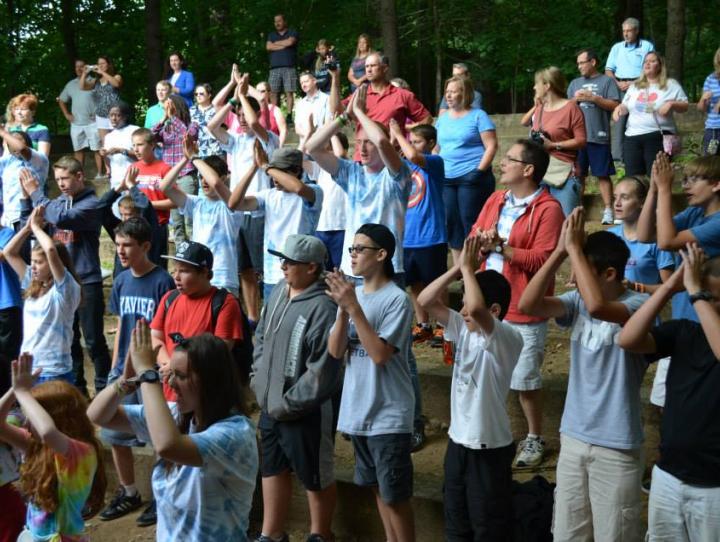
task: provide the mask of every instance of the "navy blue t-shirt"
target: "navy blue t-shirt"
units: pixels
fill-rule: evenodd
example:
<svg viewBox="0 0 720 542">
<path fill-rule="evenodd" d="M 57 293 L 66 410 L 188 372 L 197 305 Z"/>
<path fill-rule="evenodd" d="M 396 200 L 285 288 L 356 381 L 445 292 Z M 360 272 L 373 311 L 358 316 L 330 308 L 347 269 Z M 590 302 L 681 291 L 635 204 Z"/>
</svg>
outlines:
<svg viewBox="0 0 720 542">
<path fill-rule="evenodd" d="M 411 171 L 412 187 L 408 202 L 403 247 L 408 248 L 423 248 L 447 242 L 446 218 L 442 193 L 445 180 L 444 161 L 439 155 L 425 154 L 426 167 L 422 168 L 415 164 L 408 161 L 406 162 Z"/>
<path fill-rule="evenodd" d="M 119 274 L 114 280 L 110 298 L 110 311 L 120 317 L 119 340 L 118 345 L 117 364 L 114 370 L 115 374 L 122 371 L 127 353 L 129 349 L 131 334 L 138 320 L 144 318 L 149 324 L 154 317 L 156 309 L 160 300 L 167 291 L 175 288 L 175 284 L 169 273 L 160 267 L 156 266 L 151 271 L 140 277 L 134 276 L 131 270 Z"/>
<path fill-rule="evenodd" d="M 272 43 L 283 40 L 289 37 L 294 37 L 297 41 L 292 47 L 288 47 L 278 51 L 270 51 L 270 68 L 291 67 L 295 67 L 297 63 L 297 49 L 299 38 L 298 32 L 292 29 L 287 29 L 285 33 L 281 35 L 275 31 L 270 32 L 268 36 L 268 41 Z"/>
<path fill-rule="evenodd" d="M 17 275 L 10 265 L 4 259 L 0 261 L 0 310 L 9 308 L 22 306 L 22 300 L 20 282 Z M 0 226 L 0 250 L 4 249 L 15 234 L 14 230 L 8 227 Z"/>
</svg>

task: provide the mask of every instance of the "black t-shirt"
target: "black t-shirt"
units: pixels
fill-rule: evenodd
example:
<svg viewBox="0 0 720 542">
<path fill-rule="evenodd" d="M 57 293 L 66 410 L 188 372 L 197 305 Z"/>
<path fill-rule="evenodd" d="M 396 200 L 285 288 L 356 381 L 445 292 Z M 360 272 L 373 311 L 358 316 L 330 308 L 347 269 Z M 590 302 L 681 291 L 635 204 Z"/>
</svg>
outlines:
<svg viewBox="0 0 720 542">
<path fill-rule="evenodd" d="M 667 373 L 665 406 L 662 418 L 659 467 L 688 484 L 715 487 L 720 487 L 720 363 L 713 353 L 700 324 L 689 320 L 683 319 L 665 322 L 651 331 L 657 345 L 657 352 L 651 356 L 652 360 L 671 355 L 671 362 Z"/>
</svg>

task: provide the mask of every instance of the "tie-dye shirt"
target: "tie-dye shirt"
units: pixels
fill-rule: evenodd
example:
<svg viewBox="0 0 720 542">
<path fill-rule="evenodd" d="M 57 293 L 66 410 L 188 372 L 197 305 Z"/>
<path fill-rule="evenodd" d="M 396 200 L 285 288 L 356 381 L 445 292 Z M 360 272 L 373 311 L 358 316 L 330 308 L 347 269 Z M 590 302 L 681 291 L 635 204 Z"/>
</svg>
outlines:
<svg viewBox="0 0 720 542">
<path fill-rule="evenodd" d="M 85 534 L 85 524 L 82 517 L 82 511 L 90 493 L 98 464 L 98 460 L 94 447 L 87 443 L 71 439 L 66 454 L 54 454 L 58 483 L 58 509 L 54 512 L 46 512 L 35 506 L 32 502 L 27 505 L 26 529 L 30 531 L 36 542 L 84 542 L 88 540 Z"/>
<path fill-rule="evenodd" d="M 191 424 L 189 437 L 193 440 L 202 458 L 202 467 L 174 465 L 168 470 L 163 461 L 155 466 L 152 476 L 152 486 L 157 505 L 157 541 L 226 541 L 247 542 L 248 519 L 258 470 L 258 456 L 255 426 L 246 416 L 234 415 L 215 423 L 203 431 L 197 432 Z M 130 423 L 133 431 L 140 440 L 151 442 L 144 411 L 145 407 L 141 405 L 123 405 L 124 412 Z M 174 403 L 170 403 L 173 416 L 177 412 Z"/>
</svg>

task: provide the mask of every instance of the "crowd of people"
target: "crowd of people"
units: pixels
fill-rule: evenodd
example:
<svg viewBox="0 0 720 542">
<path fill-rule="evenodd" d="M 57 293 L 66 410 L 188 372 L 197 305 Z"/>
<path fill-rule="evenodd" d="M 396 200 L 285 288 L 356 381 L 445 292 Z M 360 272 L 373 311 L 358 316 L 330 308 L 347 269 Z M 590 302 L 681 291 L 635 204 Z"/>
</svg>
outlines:
<svg viewBox="0 0 720 542">
<path fill-rule="evenodd" d="M 673 114 L 688 110 L 688 98 L 650 42 L 639 37 L 639 21 L 628 18 L 601 74 L 598 53 L 586 47 L 576 54 L 579 77 L 569 83 L 553 65 L 535 73 L 534 105 L 521 120 L 530 133 L 503 150 L 498 188 L 492 164 L 500 151 L 497 133 L 464 64 L 454 64 L 436 120 L 401 79 L 390 79 L 388 60 L 363 33 L 346 75 L 351 93 L 342 97 L 342 69 L 332 44 L 320 39 L 298 77 L 299 34 L 278 14 L 266 45 L 270 60 L 269 81 L 254 82 L 235 64 L 223 89 L 196 82 L 181 53 L 173 52 L 142 127 L 132 124 L 132 109 L 121 100 L 123 80 L 110 58 L 101 55 L 94 66 L 75 61 L 76 76 L 56 99 L 69 124 L 74 154 L 53 161 L 53 179 L 61 195 L 50 198 L 50 131 L 33 119 L 39 98 L 27 92 L 9 101 L 2 137 L 0 255 L 0 541 L 85 540 L 86 517 L 110 521 L 144 506 L 136 484 L 132 447 L 151 444 L 158 458 L 139 525 L 157 525 L 157 540 L 247 540 L 256 479 L 262 478 L 262 525 L 256 542 L 285 542 L 294 474 L 307 493 L 310 542 L 333 541 L 332 522 L 337 500 L 334 466 L 336 432 L 351 442 L 355 458 L 354 482 L 373 491 L 387 541 L 414 541 L 412 454 L 425 444 L 422 398 L 413 346 L 428 341 L 452 367 L 451 410 L 443 489 L 447 541 L 512 539 L 512 467 L 538 467 L 544 455 L 541 371 L 550 319 L 570 330 L 569 379 L 561 424 L 553 523 L 554 540 L 641 540 L 641 486 L 649 483 L 648 540 L 720 540 L 720 470 L 720 167 L 720 48 L 697 108 L 708 113 L 702 155 L 684 165 L 681 184 L 688 207 L 673 216 L 674 157 L 681 149 Z M 660 450 L 650 481 L 645 480 L 640 388 L 646 369 L 659 360 L 651 401 L 663 408 Z M 111 349 L 104 334 L 105 301 L 99 247 L 102 227 L 117 247 L 108 307 L 117 320 Z M 582 196 L 588 174 L 598 177 L 607 228 L 588 234 Z M 515 389 L 527 424 L 527 437 L 515 444 L 505 401 Z M 84 160 L 87 149 L 110 186 L 100 197 L 85 183 Z M 101 441 L 109 445 L 120 486 L 108 504 Z M 556 272 L 569 259 L 573 288 L 555 296 Z M 82 338 L 94 365 L 94 398 L 89 402 Z M 450 308 L 447 290 L 462 280 L 462 308 Z M 297 146 L 286 145 L 290 124 L 300 138 Z M 659 315 L 669 301 L 673 318 L 660 323 Z M 257 425 L 250 419 L 252 402 L 260 408 Z M 618 162 L 627 174 L 612 185 Z M 352 158 L 346 131 L 354 129 Z"/>
</svg>

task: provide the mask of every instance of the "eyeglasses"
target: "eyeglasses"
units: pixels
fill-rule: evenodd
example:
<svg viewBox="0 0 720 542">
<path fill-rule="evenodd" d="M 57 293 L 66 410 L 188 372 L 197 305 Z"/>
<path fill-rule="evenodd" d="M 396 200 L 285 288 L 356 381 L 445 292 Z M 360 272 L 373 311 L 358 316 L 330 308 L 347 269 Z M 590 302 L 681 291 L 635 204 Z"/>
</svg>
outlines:
<svg viewBox="0 0 720 542">
<path fill-rule="evenodd" d="M 349 247 L 348 248 L 348 253 L 352 255 L 353 253 L 357 253 L 361 254 L 362 253 L 366 250 L 374 250 L 376 251 L 381 250 L 381 247 L 376 247 L 360 245 L 354 245 Z"/>
<path fill-rule="evenodd" d="M 591 62 L 591 60 L 580 60 L 582 61 L 577 61 L 577 66 L 578 66 Z"/>
<path fill-rule="evenodd" d="M 511 157 L 506 155 L 506 156 L 503 157 L 501 161 L 507 161 L 520 163 L 525 164 L 530 164 L 529 162 L 519 159 Z"/>
<path fill-rule="evenodd" d="M 693 186 L 696 182 L 706 180 L 705 178 L 696 176 L 685 176 L 681 181 L 681 186 L 686 187 Z"/>
</svg>

